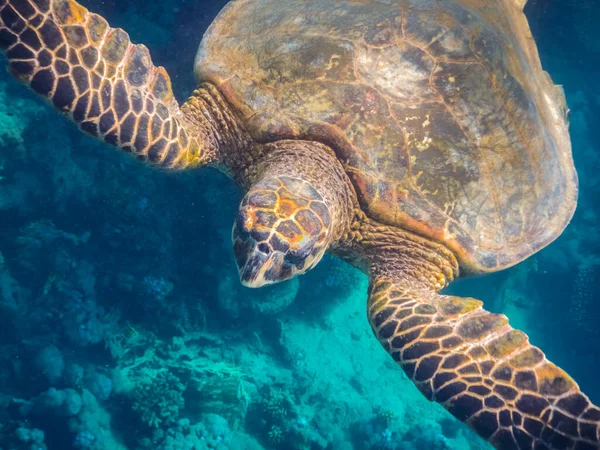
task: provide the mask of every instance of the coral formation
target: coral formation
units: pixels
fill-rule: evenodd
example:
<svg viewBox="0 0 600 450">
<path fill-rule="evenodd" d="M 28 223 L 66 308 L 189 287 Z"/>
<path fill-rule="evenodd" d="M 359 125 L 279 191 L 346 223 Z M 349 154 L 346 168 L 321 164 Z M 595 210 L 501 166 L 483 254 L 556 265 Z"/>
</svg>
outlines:
<svg viewBox="0 0 600 450">
<path fill-rule="evenodd" d="M 184 408 L 183 392 L 185 387 L 177 377 L 166 371 L 157 371 L 159 372 L 149 374 L 136 385 L 132 394 L 133 408 L 140 416 L 143 423 L 153 428 L 158 428 L 163 424 L 168 425 L 172 424 L 179 415 L 179 411 Z"/>
</svg>

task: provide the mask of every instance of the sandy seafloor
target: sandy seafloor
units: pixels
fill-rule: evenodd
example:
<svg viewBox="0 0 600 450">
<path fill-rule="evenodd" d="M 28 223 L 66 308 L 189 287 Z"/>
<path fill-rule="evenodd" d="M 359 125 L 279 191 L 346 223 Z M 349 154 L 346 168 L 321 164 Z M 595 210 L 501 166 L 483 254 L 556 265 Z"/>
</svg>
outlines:
<svg viewBox="0 0 600 450">
<path fill-rule="evenodd" d="M 478 449 L 491 448 L 440 407 L 425 400 L 373 338 L 365 313 L 367 277 L 330 256 L 304 277 L 273 287 L 253 291 L 240 286 L 232 256 L 229 230 L 242 193 L 218 171 L 208 170 L 172 174 L 154 170 L 79 133 L 74 126 L 0 70 L 0 450 L 13 449 L 331 449 Z M 600 239 L 598 234 L 600 179 L 600 3 L 590 0 L 530 0 L 526 9 L 544 64 L 556 83 L 564 85 L 569 105 L 574 158 L 580 177 L 579 205 L 571 225 L 555 243 L 512 269 L 489 276 L 459 282 L 451 291 L 483 299 L 488 309 L 508 314 L 514 327 L 524 329 L 552 360 L 566 369 L 597 404 L 600 400 L 600 311 L 599 297 Z M 178 99 L 185 99 L 194 87 L 193 60 L 201 35 L 224 3 L 189 0 L 87 0 L 84 4 L 150 47 L 155 62 L 168 68 Z"/>
</svg>

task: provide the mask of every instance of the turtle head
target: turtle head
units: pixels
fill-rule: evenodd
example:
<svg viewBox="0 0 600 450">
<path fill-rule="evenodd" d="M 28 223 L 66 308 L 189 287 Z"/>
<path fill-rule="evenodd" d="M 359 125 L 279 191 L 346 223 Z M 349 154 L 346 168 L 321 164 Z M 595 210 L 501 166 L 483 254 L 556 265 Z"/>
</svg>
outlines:
<svg viewBox="0 0 600 450">
<path fill-rule="evenodd" d="M 257 287 L 290 279 L 309 270 L 317 264 L 322 257 L 329 243 L 330 213 L 320 194 L 307 182 L 299 179 L 284 176 L 264 180 L 254 186 L 245 196 L 239 209 L 233 231 L 234 252 L 240 276 L 241 282 L 248 287 Z"/>
</svg>

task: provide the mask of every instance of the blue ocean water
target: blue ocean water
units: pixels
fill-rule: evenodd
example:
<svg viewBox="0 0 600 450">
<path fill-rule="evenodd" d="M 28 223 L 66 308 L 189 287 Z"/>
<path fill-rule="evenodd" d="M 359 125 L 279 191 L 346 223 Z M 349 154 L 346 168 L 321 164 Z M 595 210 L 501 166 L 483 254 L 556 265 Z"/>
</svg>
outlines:
<svg viewBox="0 0 600 450">
<path fill-rule="evenodd" d="M 367 277 L 335 258 L 327 257 L 306 276 L 272 287 L 250 290 L 239 285 L 230 240 L 231 225 L 243 194 L 229 179 L 212 169 L 173 173 L 151 169 L 85 135 L 2 69 L 0 73 L 0 450 L 21 449 L 160 449 L 330 449 L 341 450 L 400 449 L 490 449 L 487 444 L 438 405 L 426 400 L 373 338 L 365 313 Z M 513 326 L 527 332 L 533 342 L 545 351 L 548 358 L 569 372 L 592 401 L 600 404 L 600 308 L 598 304 L 600 244 L 597 237 L 600 139 L 595 124 L 600 118 L 600 3 L 590 0 L 530 0 L 525 9 L 545 67 L 556 83 L 564 86 L 569 107 L 573 153 L 580 180 L 579 206 L 570 226 L 555 243 L 512 269 L 491 275 L 457 282 L 449 291 L 482 299 L 487 309 L 508 315 Z M 177 99 L 184 100 L 194 88 L 193 62 L 199 40 L 226 1 L 174 0 L 155 2 L 136 0 L 88 0 L 81 3 L 150 48 L 153 60 L 169 71 Z"/>
</svg>

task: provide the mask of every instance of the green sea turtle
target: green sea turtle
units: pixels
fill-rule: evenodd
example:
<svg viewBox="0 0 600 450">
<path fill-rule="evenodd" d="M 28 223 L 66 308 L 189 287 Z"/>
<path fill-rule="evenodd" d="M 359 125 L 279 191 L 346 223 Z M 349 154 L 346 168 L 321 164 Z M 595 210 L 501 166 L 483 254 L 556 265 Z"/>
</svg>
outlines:
<svg viewBox="0 0 600 450">
<path fill-rule="evenodd" d="M 576 204 L 577 180 L 572 161 L 564 95 L 543 70 L 523 9 L 525 0 L 234 0 L 225 7 L 204 36 L 194 65 L 199 87 L 182 107 L 175 101 L 167 71 L 152 64 L 147 47 L 132 44 L 127 34 L 71 0 L 0 0 L 0 43 L 13 75 L 43 96 L 83 130 L 153 165 L 179 170 L 211 165 L 230 175 L 246 192 L 233 227 L 234 252 L 243 284 L 258 286 L 291 278 L 314 267 L 327 249 L 365 271 L 369 275 L 368 316 L 376 337 L 426 397 L 439 402 L 495 446 L 504 449 L 600 449 L 600 412 L 564 371 L 548 361 L 523 333 L 511 328 L 505 316 L 486 312 L 478 300 L 437 293 L 461 274 L 487 273 L 514 265 L 554 240 L 569 222 Z"/>
</svg>

